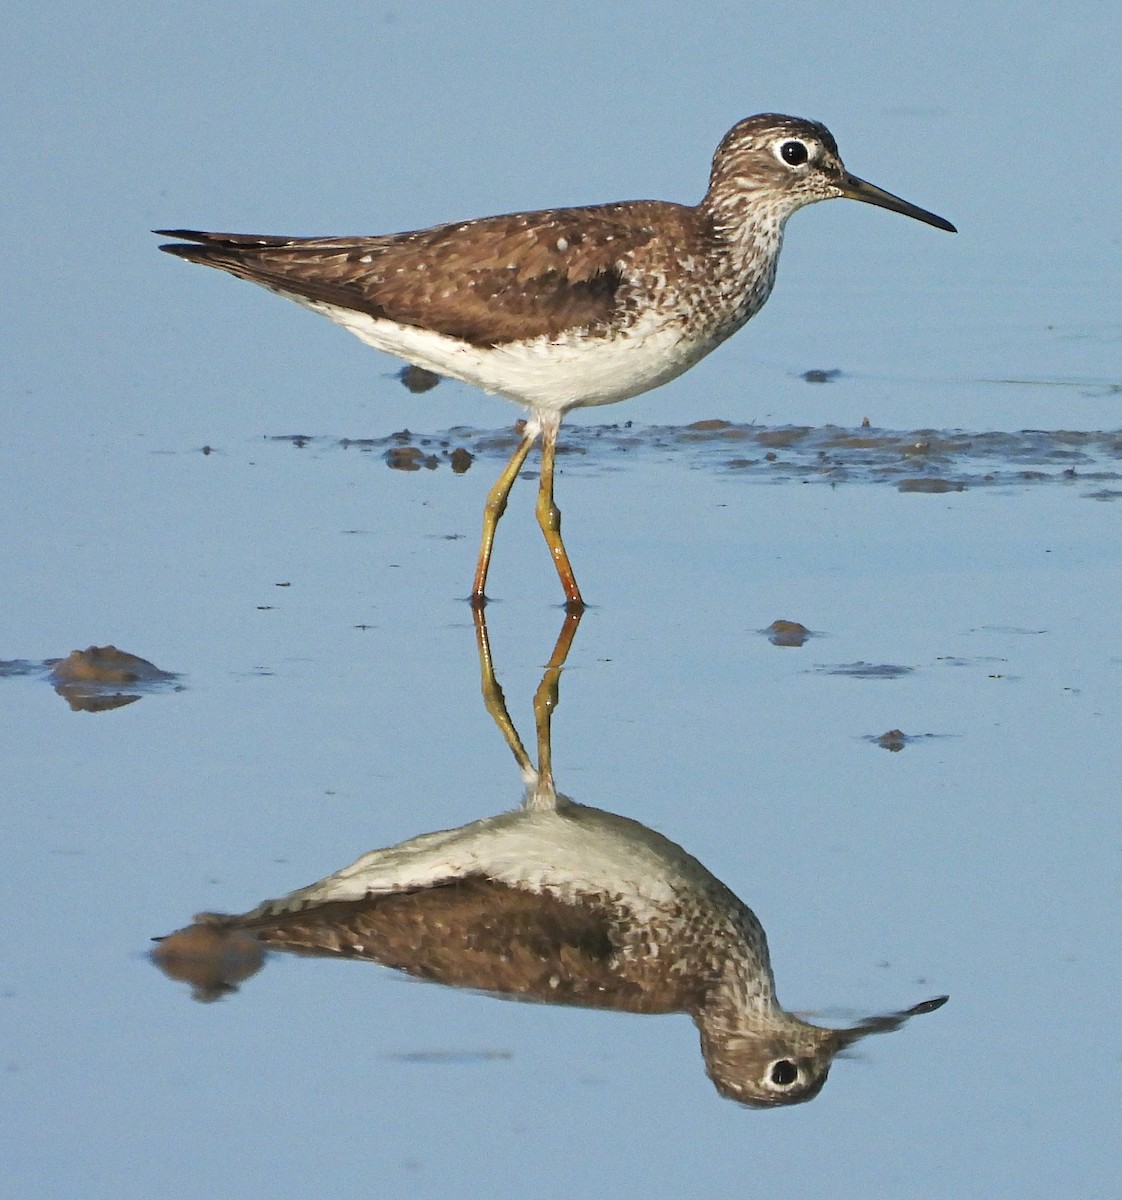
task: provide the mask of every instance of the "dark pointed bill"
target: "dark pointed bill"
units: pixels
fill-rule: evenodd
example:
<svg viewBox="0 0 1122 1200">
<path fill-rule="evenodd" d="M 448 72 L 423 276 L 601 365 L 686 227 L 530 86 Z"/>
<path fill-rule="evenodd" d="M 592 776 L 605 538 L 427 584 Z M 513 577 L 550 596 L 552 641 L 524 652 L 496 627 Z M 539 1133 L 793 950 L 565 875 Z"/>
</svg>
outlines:
<svg viewBox="0 0 1122 1200">
<path fill-rule="evenodd" d="M 854 1028 L 835 1031 L 835 1043 L 840 1050 L 871 1034 L 892 1032 L 900 1028 L 909 1018 L 935 1011 L 944 1005 L 949 997 L 944 995 L 920 1003 L 900 1012 L 866 1018 L 861 1021 Z"/>
<path fill-rule="evenodd" d="M 956 227 L 944 219 L 896 196 L 847 172 L 839 185 L 842 196 L 884 208 L 913 218 L 948 232 L 957 232 Z"/>
</svg>

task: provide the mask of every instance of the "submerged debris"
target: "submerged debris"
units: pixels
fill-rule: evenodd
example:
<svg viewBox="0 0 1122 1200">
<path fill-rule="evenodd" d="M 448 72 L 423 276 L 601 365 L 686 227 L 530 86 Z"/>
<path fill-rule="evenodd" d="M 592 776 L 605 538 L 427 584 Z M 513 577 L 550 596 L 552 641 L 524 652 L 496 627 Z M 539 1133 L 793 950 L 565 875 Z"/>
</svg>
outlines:
<svg viewBox="0 0 1122 1200">
<path fill-rule="evenodd" d="M 781 647 L 801 647 L 812 634 L 807 627 L 796 621 L 777 619 L 761 632 L 767 635 L 772 644 Z"/>
</svg>

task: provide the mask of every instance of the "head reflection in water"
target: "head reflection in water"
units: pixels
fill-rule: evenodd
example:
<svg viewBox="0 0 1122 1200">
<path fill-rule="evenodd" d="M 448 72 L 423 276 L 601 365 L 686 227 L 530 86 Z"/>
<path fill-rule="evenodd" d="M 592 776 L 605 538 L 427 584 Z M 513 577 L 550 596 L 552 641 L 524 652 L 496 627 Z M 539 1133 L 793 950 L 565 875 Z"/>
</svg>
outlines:
<svg viewBox="0 0 1122 1200">
<path fill-rule="evenodd" d="M 706 1069 L 720 1093 L 749 1106 L 774 1106 L 808 1101 L 821 1090 L 835 1055 L 865 1035 L 895 1030 L 911 1016 L 941 1007 L 945 996 L 838 1031 L 810 1024 L 782 1009 L 776 998 L 764 931 L 752 911 L 684 849 L 635 820 L 578 804 L 555 792 L 550 761 L 550 716 L 556 704 L 559 674 L 580 618 L 569 617 L 535 698 L 539 763 L 535 768 L 510 720 L 493 670 L 483 615 L 475 613 L 485 702 L 518 761 L 526 791 L 521 809 L 375 851 L 316 883 L 239 916 L 207 914 L 161 942 L 153 957 L 168 974 L 192 982 L 200 999 L 226 993 L 258 967 L 247 946 L 378 962 L 421 978 L 523 999 L 641 1013 L 688 1012 L 699 1028 Z"/>
</svg>

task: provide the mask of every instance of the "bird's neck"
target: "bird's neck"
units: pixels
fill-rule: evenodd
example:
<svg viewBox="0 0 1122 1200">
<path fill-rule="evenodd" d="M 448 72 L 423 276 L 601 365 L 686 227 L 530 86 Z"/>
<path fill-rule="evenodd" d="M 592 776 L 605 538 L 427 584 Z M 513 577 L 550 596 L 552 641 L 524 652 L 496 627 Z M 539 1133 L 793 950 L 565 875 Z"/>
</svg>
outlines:
<svg viewBox="0 0 1122 1200">
<path fill-rule="evenodd" d="M 722 292 L 733 311 L 734 331 L 761 309 L 773 289 L 786 220 L 791 212 L 763 192 L 756 191 L 746 180 L 719 181 L 713 184 L 699 206 L 699 211 L 708 233 L 715 270 Z"/>
</svg>

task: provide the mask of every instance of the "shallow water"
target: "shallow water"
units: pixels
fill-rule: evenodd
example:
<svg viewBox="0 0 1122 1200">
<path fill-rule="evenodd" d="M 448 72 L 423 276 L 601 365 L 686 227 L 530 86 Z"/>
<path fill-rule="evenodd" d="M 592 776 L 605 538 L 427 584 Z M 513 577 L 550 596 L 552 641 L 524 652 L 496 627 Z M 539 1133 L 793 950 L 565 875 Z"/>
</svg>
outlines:
<svg viewBox="0 0 1122 1200">
<path fill-rule="evenodd" d="M 1111 500 L 1122 493 L 1122 433 L 1036 430 L 975 432 L 934 430 L 894 431 L 863 425 L 858 428 L 742 425 L 716 417 L 682 426 L 654 427 L 629 423 L 568 427 L 558 454 L 587 460 L 586 470 L 613 470 L 622 465 L 621 456 L 664 462 L 679 460 L 688 468 L 737 471 L 761 482 L 891 483 L 902 491 L 942 492 L 992 486 L 1058 483 L 1077 487 L 1082 496 Z M 478 460 L 504 462 L 518 442 L 516 429 L 501 432 L 458 428 L 442 433 L 416 436 L 406 428 L 381 438 L 331 439 L 297 435 L 279 438 L 299 449 L 325 450 L 333 448 L 378 454 L 394 470 L 436 470 L 443 466 L 463 475 Z"/>
<path fill-rule="evenodd" d="M 470 471 L 401 471 L 325 438 L 150 457 L 145 486 L 177 524 L 172 555 L 164 522 L 139 520 L 96 589 L 89 585 L 105 552 L 95 539 L 68 548 L 68 571 L 91 595 L 79 642 L 106 632 L 179 678 L 175 686 L 103 714 L 73 713 L 34 672 L 2 680 L 10 831 L 23 850 L 9 875 L 12 1046 L 8 1074 L 24 1158 L 50 1190 L 78 1185 L 74 1160 L 56 1155 L 51 1128 L 65 1119 L 115 1149 L 99 1152 L 106 1190 L 298 1194 L 353 1179 L 353 1145 L 386 1194 L 514 1187 L 527 1144 L 565 1190 L 660 1194 L 732 1185 L 765 1151 L 785 1158 L 791 1179 L 807 1181 L 865 1130 L 844 1195 L 906 1177 L 914 1195 L 943 1195 L 947 1146 L 956 1145 L 956 1170 L 1039 1195 L 1040 1164 L 1016 1166 L 1024 1129 L 1049 1129 L 1058 1107 L 1071 1118 L 1055 1137 L 1094 1172 L 1108 1170 L 1111 1079 L 1087 1024 L 1109 1027 L 1114 1004 L 1111 897 L 1115 900 L 1120 652 L 1112 603 L 1122 568 L 1113 505 L 1088 501 L 1103 484 L 1064 477 L 1071 441 L 925 433 L 928 442 L 957 447 L 937 467 L 969 482 L 962 491 L 920 495 L 884 485 L 886 450 L 847 450 L 837 430 L 801 430 L 770 488 L 696 431 L 629 429 L 577 436 L 558 489 L 577 571 L 592 601 L 563 674 L 553 739 L 558 786 L 581 802 L 634 816 L 682 843 L 754 908 L 769 933 L 780 998 L 787 1008 L 839 1026 L 949 992 L 947 1007 L 838 1061 L 820 1098 L 790 1114 L 751 1114 L 718 1097 L 705 1079 L 689 1019 L 510 1005 L 400 978 L 370 963 L 282 960 L 218 1004 L 198 1005 L 146 961 L 146 946 L 204 909 L 238 911 L 302 885 L 371 848 L 516 806 L 522 783 L 482 704 L 467 592 L 490 453 L 475 434 L 431 435 L 480 454 Z M 532 738 L 531 698 L 561 622 L 557 584 L 532 518 L 533 480 L 521 482 L 500 532 L 489 616 L 499 677 L 524 738 Z M 68 651 L 36 643 L 42 612 L 15 621 L 16 659 Z M 1112 473 L 1112 439 L 1084 438 L 1077 470 Z M 846 469 L 828 488 L 804 483 L 824 446 Z M 802 647 L 775 646 L 766 629 L 779 618 L 808 628 Z M 1004 1114 L 979 1142 L 974 1127 L 994 1106 L 994 1072 L 1001 1073 Z M 885 754 L 874 738 L 900 730 L 904 750 Z"/>
<path fill-rule="evenodd" d="M 13 10 L 0 49 L 8 218 L 5 267 L 0 700 L 4 928 L 0 956 L 5 1183 L 27 1197 L 582 1196 L 1041 1197 L 1114 1194 L 1121 1055 L 1117 1017 L 1122 680 L 1117 155 L 1097 132 L 1122 99 L 1100 7 L 943 6 L 936 22 L 871 7 L 771 6 L 723 22 L 657 2 L 643 23 L 609 6 L 448 8 L 419 0 L 408 9 L 251 15 L 253 36 L 214 37 L 230 10 L 202 2 L 185 25 L 158 7 L 103 16 L 52 3 Z M 947 993 L 949 1003 L 840 1056 L 816 1100 L 760 1113 L 721 1098 L 707 1078 L 691 1019 L 518 1003 L 412 980 L 374 963 L 230 952 L 210 1004 L 152 964 L 152 943 L 204 911 L 238 913 L 307 885 L 370 850 L 517 807 L 524 779 L 483 700 L 469 592 L 484 496 L 514 444 L 513 409 L 454 383 L 411 394 L 389 361 L 292 305 L 156 253 L 152 226 L 370 233 L 513 209 L 646 195 L 695 200 L 716 141 L 736 118 L 770 108 L 825 118 L 852 170 L 954 220 L 957 238 L 860 205 L 821 205 L 791 220 L 776 293 L 750 327 L 673 385 L 566 423 L 557 495 L 587 611 L 561 674 L 551 742 L 557 787 L 580 803 L 638 820 L 683 846 L 750 906 L 767 932 L 780 1003 L 808 1020 L 840 1028 Z M 533 698 L 563 622 L 560 590 L 535 521 L 530 470 L 499 529 L 486 618 L 511 720 L 534 753 Z M 88 678 L 109 646 L 143 660 Z"/>
</svg>

